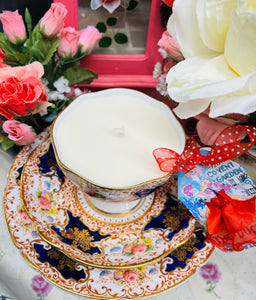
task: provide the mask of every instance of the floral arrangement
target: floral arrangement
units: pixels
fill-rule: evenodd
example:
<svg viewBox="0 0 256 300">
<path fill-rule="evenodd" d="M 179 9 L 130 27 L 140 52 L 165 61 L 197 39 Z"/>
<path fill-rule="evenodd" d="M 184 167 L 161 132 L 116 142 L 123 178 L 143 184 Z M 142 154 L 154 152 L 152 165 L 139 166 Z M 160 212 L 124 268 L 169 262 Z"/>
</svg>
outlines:
<svg viewBox="0 0 256 300">
<path fill-rule="evenodd" d="M 39 132 L 51 122 L 61 110 L 73 100 L 75 96 L 81 94 L 82 90 L 73 86 L 79 83 L 88 84 L 98 76 L 91 70 L 80 67 L 80 60 L 89 55 L 103 35 L 93 25 L 79 31 L 71 27 L 64 27 L 67 11 L 64 4 L 54 2 L 36 26 L 32 29 L 32 18 L 27 9 L 25 13 L 25 22 L 18 11 L 3 11 L 0 15 L 4 33 L 0 33 L 0 124 L 1 128 L 0 135 L 0 142 L 4 151 L 16 144 L 21 146 L 33 142 Z"/>
<path fill-rule="evenodd" d="M 256 10 L 255 1 L 251 0 L 212 1 L 198 0 L 183 1 L 175 0 L 172 7 L 172 12 L 167 25 L 167 29 L 159 43 L 160 51 L 164 52 L 164 65 L 156 65 L 154 75 L 159 82 L 158 89 L 163 95 L 167 95 L 179 105 L 173 110 L 180 119 L 187 119 L 192 117 L 197 119 L 197 132 L 203 144 L 212 145 L 220 132 L 230 125 L 241 124 L 255 125 L 256 97 L 256 65 L 254 57 L 256 48 L 255 32 L 256 28 Z"/>
<path fill-rule="evenodd" d="M 198 139 L 194 136 L 187 139 L 184 152 L 180 155 L 170 149 L 162 148 L 155 149 L 153 153 L 162 171 L 169 172 L 174 171 L 178 172 L 178 197 L 196 217 L 205 228 L 207 238 L 216 246 L 223 251 L 241 251 L 255 244 L 256 236 L 250 228 L 255 226 L 256 208 L 255 204 L 256 196 L 256 188 L 254 183 L 240 165 L 233 163 L 232 159 L 249 151 L 256 143 L 256 64 L 254 58 L 256 47 L 256 5 L 254 0 L 232 0 L 226 1 L 204 0 L 174 0 L 172 8 L 172 13 L 167 24 L 167 29 L 158 43 L 159 49 L 164 59 L 163 65 L 157 62 L 153 75 L 159 82 L 157 88 L 162 95 L 168 96 L 178 104 L 173 110 L 180 119 L 194 118 L 197 122 L 196 127 Z M 211 284 L 208 291 L 213 291 L 215 285 Z M 199 217 L 204 208 L 206 213 Z M 205 145 L 210 146 L 206 152 Z"/>
</svg>

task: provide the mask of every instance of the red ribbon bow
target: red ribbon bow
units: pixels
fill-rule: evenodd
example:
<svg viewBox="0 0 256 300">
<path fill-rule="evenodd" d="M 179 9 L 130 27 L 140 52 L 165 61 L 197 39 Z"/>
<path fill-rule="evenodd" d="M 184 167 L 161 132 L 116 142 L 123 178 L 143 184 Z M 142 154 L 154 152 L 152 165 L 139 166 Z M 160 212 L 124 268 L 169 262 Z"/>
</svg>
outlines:
<svg viewBox="0 0 256 300">
<path fill-rule="evenodd" d="M 248 226 L 253 221 L 255 213 L 255 201 L 256 197 L 246 200 L 239 200 L 233 199 L 224 192 L 222 191 L 217 192 L 217 197 L 211 199 L 211 201 L 206 203 L 209 209 L 209 213 L 207 219 L 207 226 L 209 234 L 216 234 L 220 230 L 225 230 L 231 234 L 238 232 Z"/>
<path fill-rule="evenodd" d="M 171 172 L 188 171 L 194 168 L 199 162 L 208 165 L 213 165 L 228 160 L 245 153 L 253 146 L 256 140 L 256 127 L 250 126 L 246 126 L 239 125 L 228 127 L 222 131 L 215 141 L 212 147 L 210 152 L 207 156 L 203 156 L 199 151 L 204 147 L 198 147 L 196 141 L 195 136 L 187 140 L 182 156 L 176 152 L 170 149 L 164 148 L 158 148 L 153 151 L 153 154 L 160 168 L 164 172 Z M 247 134 L 249 137 L 250 141 L 246 143 L 241 142 Z"/>
</svg>

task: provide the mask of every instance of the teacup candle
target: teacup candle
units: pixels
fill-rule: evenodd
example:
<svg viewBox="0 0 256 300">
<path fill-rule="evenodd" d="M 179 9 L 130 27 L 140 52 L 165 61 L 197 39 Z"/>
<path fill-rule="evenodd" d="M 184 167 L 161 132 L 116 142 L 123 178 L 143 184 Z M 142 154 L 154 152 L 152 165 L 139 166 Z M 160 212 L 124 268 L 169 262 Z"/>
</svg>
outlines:
<svg viewBox="0 0 256 300">
<path fill-rule="evenodd" d="M 64 173 L 88 195 L 97 199 L 123 202 L 132 201 L 145 196 L 167 181 L 171 174 L 162 172 L 159 168 L 151 152 L 158 147 L 165 147 L 173 150 L 181 154 L 185 143 L 185 138 L 183 129 L 172 113 L 168 106 L 142 93 L 128 89 L 109 89 L 102 91 L 80 95 L 57 117 L 53 124 L 51 135 L 57 161 Z"/>
</svg>

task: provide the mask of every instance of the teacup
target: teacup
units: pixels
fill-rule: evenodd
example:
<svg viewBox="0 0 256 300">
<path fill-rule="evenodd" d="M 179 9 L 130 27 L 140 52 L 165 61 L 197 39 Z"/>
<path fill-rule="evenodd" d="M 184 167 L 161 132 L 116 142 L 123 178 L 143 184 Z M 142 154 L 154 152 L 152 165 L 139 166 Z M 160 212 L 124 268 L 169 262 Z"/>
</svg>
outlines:
<svg viewBox="0 0 256 300">
<path fill-rule="evenodd" d="M 182 127 L 168 106 L 140 92 L 131 89 L 115 88 L 78 96 L 70 105 L 57 116 L 53 123 L 51 133 L 51 139 L 58 164 L 66 176 L 83 191 L 89 203 L 97 209 L 107 213 L 124 213 L 138 206 L 141 201 L 169 180 L 172 173 L 165 173 L 160 170 L 152 154 L 153 150 L 160 147 L 170 148 L 181 154 L 185 144 L 185 135 Z"/>
</svg>

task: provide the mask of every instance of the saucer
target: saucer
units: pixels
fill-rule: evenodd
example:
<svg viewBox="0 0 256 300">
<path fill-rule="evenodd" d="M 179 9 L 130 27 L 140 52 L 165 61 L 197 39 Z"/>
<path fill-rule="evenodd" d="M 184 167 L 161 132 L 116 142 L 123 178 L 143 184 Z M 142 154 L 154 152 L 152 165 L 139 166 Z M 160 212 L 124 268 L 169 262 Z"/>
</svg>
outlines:
<svg viewBox="0 0 256 300">
<path fill-rule="evenodd" d="M 20 177 L 23 166 L 32 149 L 36 147 L 34 144 L 31 146 L 25 146 L 15 159 L 9 173 L 8 181 L 4 197 L 4 212 L 7 225 L 13 241 L 20 251 L 22 255 L 35 269 L 39 270 L 46 280 L 65 290 L 80 296 L 101 299 L 116 299 L 125 298 L 132 299 L 145 297 L 161 293 L 174 287 L 190 277 L 210 256 L 215 248 L 205 238 L 202 231 L 196 231 L 187 242 L 157 262 L 137 269 L 121 270 L 114 270 L 95 268 L 81 264 L 72 260 L 57 249 L 49 245 L 38 236 L 33 223 L 27 216 L 20 199 Z M 42 140 L 46 137 L 41 135 L 40 138 Z"/>
<path fill-rule="evenodd" d="M 160 259 L 188 240 L 194 231 L 196 220 L 180 201 L 174 200 L 171 196 L 172 185 L 164 185 L 156 191 L 154 198 L 148 197 L 145 201 L 145 205 L 129 216 L 115 218 L 107 217 L 92 209 L 88 203 L 82 192 L 77 191 L 76 186 L 68 179 L 64 175 L 58 167 L 49 138 L 36 148 L 29 157 L 22 172 L 21 192 L 23 205 L 27 213 L 33 222 L 36 230 L 42 239 L 49 244 L 57 248 L 74 260 L 94 267 L 110 269 L 125 269 L 144 266 Z"/>
</svg>

